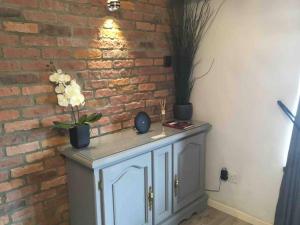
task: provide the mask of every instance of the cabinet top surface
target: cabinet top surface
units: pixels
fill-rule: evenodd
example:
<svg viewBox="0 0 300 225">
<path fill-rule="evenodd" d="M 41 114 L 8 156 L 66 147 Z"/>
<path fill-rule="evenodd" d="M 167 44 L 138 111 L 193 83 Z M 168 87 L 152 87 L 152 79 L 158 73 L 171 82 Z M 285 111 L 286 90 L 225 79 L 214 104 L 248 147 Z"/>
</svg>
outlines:
<svg viewBox="0 0 300 225">
<path fill-rule="evenodd" d="M 136 130 L 132 129 L 133 128 L 123 130 L 119 132 L 102 136 L 96 138 L 92 138 L 89 147 L 81 150 L 77 150 L 69 146 L 61 150 L 61 154 L 84 165 L 89 167 L 94 168 L 100 163 L 100 161 L 110 157 L 116 156 L 121 154 L 122 152 L 132 150 L 136 150 L 143 147 L 148 147 L 154 149 L 157 142 L 158 145 L 162 142 L 170 142 L 175 141 L 188 136 L 201 132 L 207 131 L 211 126 L 207 123 L 203 122 L 199 122 L 193 121 L 193 127 L 186 130 L 182 130 L 164 127 L 159 123 L 152 124 L 150 129 L 148 133 L 144 134 L 137 134 Z"/>
</svg>

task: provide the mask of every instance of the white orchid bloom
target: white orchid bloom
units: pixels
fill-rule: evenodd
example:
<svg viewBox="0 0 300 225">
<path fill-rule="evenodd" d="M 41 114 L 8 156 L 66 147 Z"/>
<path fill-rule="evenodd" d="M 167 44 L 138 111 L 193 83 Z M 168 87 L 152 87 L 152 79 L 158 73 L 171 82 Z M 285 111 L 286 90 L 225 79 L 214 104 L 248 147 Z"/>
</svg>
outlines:
<svg viewBox="0 0 300 225">
<path fill-rule="evenodd" d="M 69 82 L 71 80 L 71 76 L 67 74 L 64 74 L 64 83 Z"/>
<path fill-rule="evenodd" d="M 75 95 L 70 98 L 70 103 L 72 107 L 83 105 L 84 105 L 85 98 L 84 97 L 81 93 L 76 95 Z"/>
<path fill-rule="evenodd" d="M 58 69 L 56 73 L 55 71 L 52 75 L 50 75 L 49 79 L 51 82 L 59 84 L 60 83 L 64 84 L 70 81 L 71 79 L 70 75 L 63 73 L 63 71 L 62 70 Z"/>
<path fill-rule="evenodd" d="M 62 94 L 58 94 L 57 97 L 58 101 L 58 105 L 62 106 L 63 107 L 68 107 L 69 103 L 68 99 L 63 95 Z"/>
<path fill-rule="evenodd" d="M 65 94 L 67 98 L 71 98 L 80 94 L 81 94 L 81 89 L 79 85 L 77 84 L 75 80 L 72 80 L 69 86 L 68 84 L 65 89 Z"/>
<path fill-rule="evenodd" d="M 54 83 L 58 83 L 59 75 L 56 71 L 55 74 L 54 72 L 51 76 L 50 74 L 49 80 Z"/>
<path fill-rule="evenodd" d="M 58 94 L 63 94 L 65 92 L 65 88 L 63 84 L 60 83 L 57 87 L 56 85 L 55 92 Z"/>
</svg>

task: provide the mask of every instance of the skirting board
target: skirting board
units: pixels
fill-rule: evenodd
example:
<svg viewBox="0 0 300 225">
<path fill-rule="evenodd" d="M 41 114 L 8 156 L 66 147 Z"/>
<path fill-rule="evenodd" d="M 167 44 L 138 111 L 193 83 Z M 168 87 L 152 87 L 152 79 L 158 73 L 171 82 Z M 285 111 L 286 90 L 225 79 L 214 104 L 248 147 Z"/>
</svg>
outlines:
<svg viewBox="0 0 300 225">
<path fill-rule="evenodd" d="M 233 208 L 217 201 L 210 199 L 208 201 L 208 205 L 211 207 L 223 212 L 239 219 L 251 224 L 256 225 L 272 225 L 272 224 L 259 219 L 255 217 L 238 210 L 238 209 Z"/>
</svg>

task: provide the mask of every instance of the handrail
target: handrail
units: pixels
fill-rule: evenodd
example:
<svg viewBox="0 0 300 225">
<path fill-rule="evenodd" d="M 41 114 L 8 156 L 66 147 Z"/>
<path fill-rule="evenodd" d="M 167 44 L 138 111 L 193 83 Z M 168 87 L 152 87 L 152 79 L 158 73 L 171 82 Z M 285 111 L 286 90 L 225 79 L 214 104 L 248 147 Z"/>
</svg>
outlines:
<svg viewBox="0 0 300 225">
<path fill-rule="evenodd" d="M 278 100 L 277 103 L 279 106 L 288 117 L 293 123 L 297 129 L 300 129 L 300 125 L 296 122 L 296 118 L 295 116 L 289 109 L 282 101 Z"/>
</svg>

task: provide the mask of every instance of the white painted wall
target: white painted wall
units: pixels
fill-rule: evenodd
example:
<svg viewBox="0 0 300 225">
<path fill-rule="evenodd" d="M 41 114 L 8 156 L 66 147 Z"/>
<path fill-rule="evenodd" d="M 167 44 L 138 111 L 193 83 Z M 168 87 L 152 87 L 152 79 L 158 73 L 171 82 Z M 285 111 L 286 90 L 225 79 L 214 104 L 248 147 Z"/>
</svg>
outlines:
<svg viewBox="0 0 300 225">
<path fill-rule="evenodd" d="M 287 152 L 291 134 L 291 124 L 276 105 L 276 100 L 281 99 L 295 112 L 297 106 L 300 71 L 300 0 L 228 0 L 202 43 L 199 56 L 201 63 L 196 69 L 195 74 L 200 75 L 207 70 L 212 59 L 215 58 L 215 65 L 210 74 L 196 84 L 192 96 L 192 102 L 195 108 L 194 119 L 208 121 L 212 124 L 213 128 L 208 137 L 207 168 L 207 188 L 217 188 L 220 167 L 225 166 L 238 174 L 238 184 L 223 184 L 221 193 L 209 193 L 212 199 L 271 223 L 273 222 L 274 216 L 282 174 L 282 168 L 285 164 L 285 157 Z M 215 4 L 221 1 L 215 0 Z"/>
</svg>

